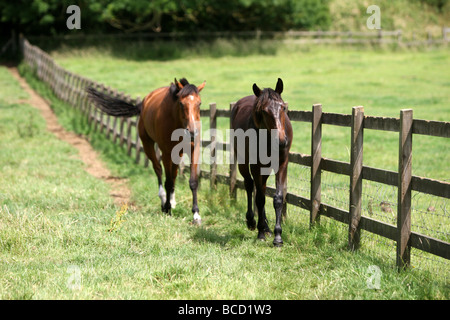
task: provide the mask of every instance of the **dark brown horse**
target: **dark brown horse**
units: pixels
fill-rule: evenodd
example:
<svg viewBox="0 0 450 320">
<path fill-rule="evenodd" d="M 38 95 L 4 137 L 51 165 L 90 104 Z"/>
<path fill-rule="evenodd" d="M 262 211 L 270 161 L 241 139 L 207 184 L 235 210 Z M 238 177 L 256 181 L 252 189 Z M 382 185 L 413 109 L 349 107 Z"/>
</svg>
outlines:
<svg viewBox="0 0 450 320">
<path fill-rule="evenodd" d="M 239 100 L 232 109 L 231 117 L 232 129 L 234 129 L 233 137 L 234 151 L 239 164 L 239 170 L 243 177 L 248 200 L 246 217 L 248 229 L 254 230 L 256 226 L 252 204 L 252 197 L 254 186 L 256 187 L 256 207 L 258 214 L 258 239 L 265 240 L 265 233 L 270 233 L 265 212 L 265 199 L 266 183 L 272 168 L 276 174 L 276 190 L 273 202 L 276 215 L 276 224 L 274 230 L 274 245 L 279 246 L 283 245 L 282 237 L 281 218 L 283 202 L 283 190 L 287 177 L 288 158 L 293 136 L 292 126 L 286 112 L 286 106 L 281 96 L 283 89 L 283 80 L 278 79 L 275 90 L 268 88 L 261 90 L 257 85 L 253 84 L 254 95 L 245 97 Z M 239 128 L 246 132 L 244 145 L 237 143 L 236 135 Z M 265 153 L 276 160 L 276 164 L 261 161 L 261 157 Z M 263 141 L 263 132 L 269 133 L 270 137 Z M 257 141 L 251 141 L 253 131 Z"/>
<path fill-rule="evenodd" d="M 179 131 L 184 132 L 188 137 L 188 149 L 190 144 L 189 156 L 191 161 L 189 183 L 193 197 L 193 203 L 192 208 L 194 223 L 201 224 L 201 219 L 197 202 L 198 174 L 197 168 L 200 143 L 200 109 L 201 99 L 199 93 L 205 87 L 205 82 L 197 87 L 183 78 L 178 82 L 177 80 L 169 86 L 160 88 L 151 92 L 137 105 L 130 104 L 123 100 L 106 95 L 92 88 L 87 89 L 89 96 L 98 108 L 110 115 L 125 117 L 140 115 L 138 125 L 138 131 L 145 153 L 151 161 L 159 182 L 159 194 L 162 210 L 167 213 L 171 214 L 171 209 L 176 206 L 174 193 L 175 183 L 178 171 L 178 164 L 172 154 L 174 149 L 185 137 L 172 138 L 174 132 Z M 166 177 L 164 189 L 162 185 L 162 168 L 155 150 L 155 142 L 160 149 Z M 183 154 L 183 150 L 178 148 L 176 154 L 179 159 Z"/>
</svg>

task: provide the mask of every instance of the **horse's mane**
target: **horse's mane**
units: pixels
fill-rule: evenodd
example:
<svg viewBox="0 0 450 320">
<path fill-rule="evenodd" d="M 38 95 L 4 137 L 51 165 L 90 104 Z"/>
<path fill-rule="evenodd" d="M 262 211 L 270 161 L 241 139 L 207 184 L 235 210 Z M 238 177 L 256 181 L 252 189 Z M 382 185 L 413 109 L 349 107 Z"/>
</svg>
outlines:
<svg viewBox="0 0 450 320">
<path fill-rule="evenodd" d="M 261 91 L 260 95 L 256 98 L 253 109 L 253 120 L 256 126 L 259 127 L 261 123 L 262 119 L 262 112 L 265 106 L 269 103 L 270 100 L 281 101 L 282 101 L 280 94 L 275 91 L 274 90 L 269 88 L 266 88 Z"/>
<path fill-rule="evenodd" d="M 199 94 L 198 88 L 194 85 L 189 83 L 186 78 L 179 79 L 179 83 L 183 85 L 183 87 L 180 91 L 178 88 L 174 83 L 171 83 L 171 85 L 169 89 L 170 94 L 173 99 L 176 100 L 179 98 L 183 98 L 189 95 L 194 94 Z"/>
<path fill-rule="evenodd" d="M 271 100 L 281 101 L 281 96 L 277 92 L 270 88 L 267 88 L 262 90 L 260 95 L 256 98 L 255 103 L 254 111 L 258 113 L 266 106 L 270 99 Z"/>
</svg>

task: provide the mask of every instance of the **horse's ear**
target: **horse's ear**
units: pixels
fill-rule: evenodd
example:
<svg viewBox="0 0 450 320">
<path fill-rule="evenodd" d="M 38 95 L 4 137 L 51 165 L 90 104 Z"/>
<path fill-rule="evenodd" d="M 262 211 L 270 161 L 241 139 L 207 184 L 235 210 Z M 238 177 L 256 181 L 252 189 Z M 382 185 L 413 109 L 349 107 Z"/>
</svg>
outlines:
<svg viewBox="0 0 450 320">
<path fill-rule="evenodd" d="M 199 92 L 205 87 L 206 83 L 206 82 L 205 80 L 202 84 L 197 87 Z"/>
<path fill-rule="evenodd" d="M 252 89 L 253 87 L 253 91 L 255 95 L 255 96 L 259 97 L 261 93 L 261 92 L 260 88 L 255 84 L 257 83 L 254 83 Z"/>
<path fill-rule="evenodd" d="M 181 90 L 184 86 L 179 82 L 178 82 L 176 78 L 174 80 L 176 86 L 178 90 Z"/>
<path fill-rule="evenodd" d="M 276 92 L 281 95 L 281 94 L 283 91 L 283 82 L 281 78 L 278 78 L 278 80 L 276 86 L 275 92 Z"/>
</svg>

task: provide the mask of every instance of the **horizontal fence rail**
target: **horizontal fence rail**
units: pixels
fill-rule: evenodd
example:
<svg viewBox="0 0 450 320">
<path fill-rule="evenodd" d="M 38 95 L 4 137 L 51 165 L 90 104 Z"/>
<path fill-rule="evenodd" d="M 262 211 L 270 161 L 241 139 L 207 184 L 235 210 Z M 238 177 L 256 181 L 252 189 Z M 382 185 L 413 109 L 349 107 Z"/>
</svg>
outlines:
<svg viewBox="0 0 450 320">
<path fill-rule="evenodd" d="M 289 156 L 289 162 L 311 168 L 310 196 L 306 197 L 286 191 L 284 213 L 287 204 L 310 211 L 310 225 L 318 224 L 322 215 L 348 225 L 349 231 L 348 245 L 350 249 L 358 249 L 360 239 L 359 232 L 363 230 L 397 242 L 397 266 L 401 269 L 410 265 L 410 249 L 415 248 L 446 259 L 450 259 L 450 243 L 425 235 L 411 231 L 411 190 L 443 198 L 450 199 L 450 183 L 412 175 L 411 168 L 412 136 L 416 134 L 446 138 L 450 138 L 450 122 L 429 121 L 413 119 L 411 110 L 402 110 L 399 118 L 392 118 L 365 116 L 363 107 L 354 107 L 351 115 L 332 113 L 323 113 L 321 104 L 313 105 L 311 111 L 288 110 L 288 115 L 291 121 L 295 121 L 311 123 L 311 155 L 291 152 Z M 124 99 L 128 102 L 138 103 L 140 98 L 133 99 L 129 96 L 59 67 L 50 56 L 39 48 L 30 44 L 26 39 L 22 39 L 22 48 L 25 62 L 33 69 L 41 80 L 49 84 L 57 97 L 78 109 L 87 117 L 90 125 L 104 134 L 114 142 L 126 148 L 128 155 L 133 156 L 138 164 L 143 157 L 145 167 L 150 165 L 141 145 L 136 129 L 138 118 L 116 118 L 102 113 L 89 102 L 85 90 L 86 86 L 92 86 L 112 96 Z M 364 166 L 362 156 L 364 129 L 399 132 L 399 170 L 395 172 Z M 362 180 L 372 181 L 398 188 L 398 203 L 397 226 L 361 215 Z M 351 146 L 351 162 L 344 162 L 325 158 L 321 156 L 322 134 L 322 125 L 347 126 L 352 133 Z M 350 207 L 346 210 L 321 202 L 321 175 L 322 171 L 348 176 L 350 180 Z M 237 179 L 237 165 L 230 164 L 228 175 L 217 173 L 217 164 L 211 161 L 209 171 L 201 169 L 200 178 L 210 180 L 211 187 L 218 183 L 229 185 L 231 197 L 236 197 L 236 189 L 244 189 L 244 184 L 242 180 Z M 208 110 L 201 110 L 201 117 L 209 117 L 210 129 L 217 129 L 217 117 L 230 118 L 232 103 L 228 109 L 217 109 L 216 104 L 211 103 Z M 202 147 L 211 147 L 211 160 L 217 150 L 232 151 L 229 143 L 213 140 L 202 142 Z M 267 196 L 275 195 L 275 189 L 267 186 Z"/>
<path fill-rule="evenodd" d="M 446 44 L 450 39 L 449 34 L 450 28 L 444 27 L 439 35 L 429 32 L 424 32 L 420 35 L 413 33 L 404 32 L 401 30 L 388 30 L 376 29 L 368 31 L 298 31 L 294 30 L 286 31 L 263 31 L 259 30 L 247 31 L 241 31 L 197 32 L 194 34 L 187 32 L 160 32 L 105 34 L 90 34 L 86 35 L 78 34 L 74 34 L 51 36 L 30 36 L 29 40 L 38 42 L 43 41 L 69 41 L 74 40 L 91 41 L 107 39 L 140 41 L 144 40 L 175 40 L 191 39 L 194 37 L 201 39 L 235 38 L 242 39 L 272 39 L 290 42 L 324 44 L 366 44 L 370 43 L 381 44 L 387 44 L 394 43 L 409 46 L 428 44 Z"/>
</svg>

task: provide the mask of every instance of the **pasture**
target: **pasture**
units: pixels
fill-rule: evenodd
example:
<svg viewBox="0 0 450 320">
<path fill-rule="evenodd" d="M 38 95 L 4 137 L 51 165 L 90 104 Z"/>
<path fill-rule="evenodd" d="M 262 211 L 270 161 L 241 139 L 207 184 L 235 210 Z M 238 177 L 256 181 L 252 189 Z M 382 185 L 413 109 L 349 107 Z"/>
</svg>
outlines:
<svg viewBox="0 0 450 320">
<path fill-rule="evenodd" d="M 0 291 L 1 298 L 160 299 L 449 299 L 448 267 L 430 268 L 426 265 L 399 273 L 391 260 L 384 258 L 392 248 L 369 244 L 352 253 L 346 250 L 346 228 L 329 219 L 322 219 L 321 225 L 310 230 L 307 212 L 288 209 L 288 218 L 283 227 L 284 248 L 273 248 L 270 242 L 256 241 L 256 233 L 245 229 L 245 194 L 239 190 L 237 201 L 230 200 L 226 186 L 217 185 L 217 190 L 210 190 L 208 182 L 200 184 L 199 204 L 204 223 L 200 228 L 190 225 L 190 190 L 186 179 L 177 180 L 177 207 L 169 218 L 161 213 L 156 178 L 152 171 L 135 164 L 122 149 L 88 127 L 84 118 L 52 96 L 49 89 L 23 67 L 22 71 L 29 83 L 50 101 L 63 126 L 88 137 L 114 175 L 128 177 L 132 195 L 132 204 L 124 212 L 124 221 L 110 233 L 111 221 L 121 209 L 114 206 L 103 183 L 86 174 L 73 149 L 46 133 L 43 120 L 35 110 L 19 101 L 21 91 L 3 67 L 0 79 L 12 87 L 2 87 L 1 116 L 2 169 L 1 204 L 1 237 L 2 275 Z M 285 82 L 284 98 L 292 109 L 309 110 L 313 103 L 322 102 L 325 112 L 349 113 L 353 105 L 364 105 L 366 114 L 397 117 L 400 109 L 412 107 L 415 118 L 449 121 L 449 76 L 444 70 L 450 63 L 447 49 L 391 52 L 329 47 L 304 47 L 297 50 L 282 47 L 265 49 L 255 54 L 204 55 L 188 50 L 182 54 L 186 59 L 176 58 L 165 61 L 141 58 L 131 59 L 96 48 L 52 53 L 59 63 L 67 69 L 135 96 L 143 96 L 152 89 L 170 83 L 174 77 L 186 76 L 193 83 L 208 82 L 202 94 L 203 106 L 215 101 L 220 109 L 249 93 L 254 81 L 262 87 L 273 87 L 278 76 Z M 448 140 L 425 137 L 414 142 L 414 155 L 413 174 L 444 180 L 448 179 Z M 396 170 L 398 135 L 368 133 L 365 137 L 364 162 L 383 169 Z M 350 132 L 341 128 L 324 127 L 323 156 L 345 161 L 349 161 L 348 144 Z M 292 151 L 309 153 L 308 127 L 294 127 L 296 138 Z M 367 283 L 372 265 L 378 266 L 382 273 L 380 289 L 371 289 Z M 74 267 L 81 272 L 81 286 L 75 289 L 67 285 Z M 273 210 L 269 198 L 267 203 L 269 224 L 273 228 Z M 303 169 L 292 168 L 292 177 L 301 177 Z M 349 201 L 337 195 L 333 194 L 337 201 Z M 23 132 L 19 123 L 29 127 Z M 335 183 L 347 183 L 336 178 Z M 442 229 L 448 233 L 447 223 Z M 225 121 L 219 127 L 227 128 Z"/>
<path fill-rule="evenodd" d="M 278 76 L 285 82 L 283 97 L 291 110 L 310 110 L 313 103 L 322 103 L 324 112 L 350 114 L 353 106 L 364 105 L 365 115 L 389 117 L 399 117 L 400 109 L 413 108 L 415 119 L 446 121 L 450 120 L 449 95 L 449 75 L 444 71 L 450 64 L 448 49 L 373 49 L 353 47 L 302 46 L 288 45 L 276 42 L 252 42 L 244 43 L 218 40 L 212 45 L 202 43 L 184 48 L 182 43 L 127 43 L 111 44 L 105 48 L 89 47 L 78 50 L 72 47 L 53 52 L 52 55 L 61 66 L 71 71 L 131 95 L 143 97 L 154 88 L 171 84 L 174 77 L 186 77 L 190 82 L 198 84 L 206 80 L 207 84 L 202 94 L 203 108 L 208 108 L 209 103 L 216 102 L 218 109 L 228 109 L 230 104 L 244 96 L 252 94 L 251 87 L 255 81 L 261 87 L 274 87 Z M 438 179 L 448 179 L 448 171 L 445 165 L 446 161 L 438 156 L 443 149 L 450 150 L 450 141 L 420 136 L 413 144 L 426 152 L 415 153 L 413 174 Z M 398 157 L 388 154 L 397 148 L 397 135 L 366 131 L 365 139 L 368 143 L 365 149 L 365 163 L 371 166 L 396 171 Z M 323 156 L 349 162 L 349 153 L 346 146 L 351 134 L 347 129 L 326 126 L 324 130 Z M 310 153 L 310 144 L 302 139 L 311 128 L 298 125 L 294 131 L 296 138 L 292 150 L 306 154 Z M 217 126 L 227 128 L 228 124 L 225 120 Z"/>
</svg>

